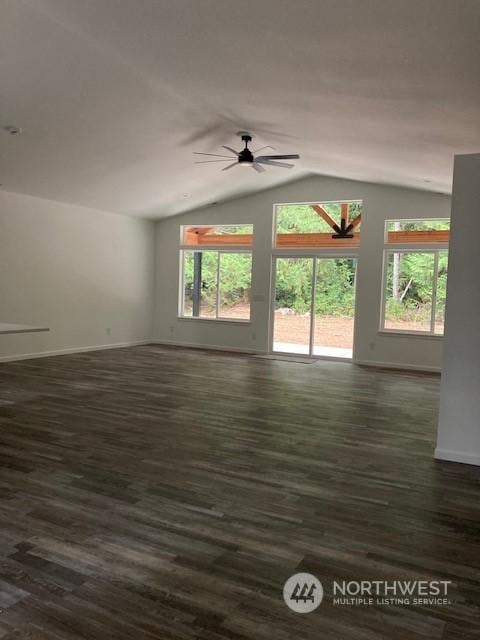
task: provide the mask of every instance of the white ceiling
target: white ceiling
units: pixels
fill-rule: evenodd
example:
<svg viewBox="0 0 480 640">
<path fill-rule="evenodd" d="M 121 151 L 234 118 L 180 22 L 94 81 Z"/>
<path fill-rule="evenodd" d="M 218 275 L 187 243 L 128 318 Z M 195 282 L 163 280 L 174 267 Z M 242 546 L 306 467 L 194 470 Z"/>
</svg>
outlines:
<svg viewBox="0 0 480 640">
<path fill-rule="evenodd" d="M 0 181 L 5 189 L 122 213 L 156 218 L 263 188 L 312 172 L 445 191 L 450 190 L 453 153 L 480 151 L 480 0 L 0 0 L 0 125 L 16 125 L 25 129 L 22 136 L 11 136 L 0 130 Z M 300 152 L 301 158 L 295 170 L 272 168 L 262 175 L 240 167 L 221 173 L 222 164 L 194 164 L 193 150 L 221 154 L 220 144 L 239 145 L 234 132 L 247 128 L 257 135 L 256 145 L 272 144 L 278 152 Z"/>
</svg>

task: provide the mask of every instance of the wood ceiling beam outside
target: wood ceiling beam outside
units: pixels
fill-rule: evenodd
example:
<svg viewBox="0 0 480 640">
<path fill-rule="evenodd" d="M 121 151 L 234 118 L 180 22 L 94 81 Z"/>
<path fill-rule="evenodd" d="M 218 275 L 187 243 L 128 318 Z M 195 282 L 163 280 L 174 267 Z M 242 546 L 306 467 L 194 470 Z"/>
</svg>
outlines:
<svg viewBox="0 0 480 640">
<path fill-rule="evenodd" d="M 209 227 L 205 227 L 201 226 L 203 227 L 188 227 L 187 230 L 190 233 L 194 233 L 198 235 L 205 235 L 215 228 L 215 227 L 211 226 Z"/>
<path fill-rule="evenodd" d="M 412 230 L 408 231 L 389 231 L 387 240 L 389 244 L 430 244 L 449 243 L 449 232 L 445 230 L 438 231 L 434 230 L 423 230 L 417 231 Z M 307 246 L 311 247 L 320 246 L 339 246 L 339 239 L 335 239 L 328 233 L 285 233 L 277 234 L 276 247 L 284 247 Z M 227 234 L 215 236 L 199 236 L 192 233 L 191 245 L 222 246 L 252 246 L 253 240 L 253 234 Z M 354 245 L 358 240 L 360 233 L 356 232 L 353 239 L 345 239 L 347 245 Z M 360 224 L 361 220 L 355 218 L 350 224 L 357 228 Z M 186 238 L 187 243 L 190 238 Z"/>
<path fill-rule="evenodd" d="M 219 246 L 226 245 L 251 246 L 253 243 L 253 234 L 239 234 L 205 235 L 200 235 L 192 234 L 195 239 L 194 244 L 199 245 Z M 188 240 L 187 236 L 186 240 Z"/>
<path fill-rule="evenodd" d="M 359 214 L 354 220 L 350 222 L 351 228 L 352 231 L 354 229 L 361 224 L 362 218 L 362 214 Z"/>
<path fill-rule="evenodd" d="M 405 230 L 403 231 L 389 231 L 387 235 L 387 242 L 390 244 L 398 244 L 421 243 L 428 244 L 449 243 L 449 230 Z"/>
<path fill-rule="evenodd" d="M 332 233 L 295 233 L 277 234 L 276 248 L 326 248 L 333 249 L 349 247 L 358 247 L 360 242 L 360 234 L 358 233 L 351 238 L 332 237 Z"/>
<path fill-rule="evenodd" d="M 279 233 L 276 237 L 276 248 L 349 247 L 354 247 L 359 245 L 360 232 L 356 231 L 353 238 L 332 238 L 331 233 Z M 207 235 L 209 229 L 213 229 L 214 227 L 194 227 L 186 230 L 184 240 L 185 246 L 229 246 L 250 247 L 253 243 L 253 234 L 231 234 Z M 402 231 L 389 231 L 387 235 L 387 244 L 447 244 L 449 240 L 449 230 L 404 230 Z M 314 204 L 312 208 L 331 226 L 336 223 L 322 207 Z M 352 232 L 361 225 L 362 218 L 361 214 L 349 223 Z"/>
<path fill-rule="evenodd" d="M 204 236 L 210 231 L 214 229 L 212 226 L 208 227 L 195 227 L 185 227 L 184 232 L 183 244 L 188 245 L 196 245 L 200 244 L 200 239 Z"/>
<path fill-rule="evenodd" d="M 331 230 L 337 231 L 338 227 L 337 223 L 335 221 L 328 213 L 324 208 L 319 205 L 312 205 L 312 209 L 333 229 Z"/>
<path fill-rule="evenodd" d="M 360 234 L 354 234 L 354 238 L 336 239 L 332 238 L 332 234 L 328 232 L 326 233 L 287 233 L 277 234 L 276 239 L 276 248 L 329 247 L 333 247 L 358 246 Z M 220 247 L 224 246 L 235 247 L 251 247 L 253 242 L 253 235 L 249 234 L 229 234 L 214 236 L 199 236 L 192 234 L 191 242 L 193 246 L 197 246 Z M 190 238 L 186 238 L 187 243 Z"/>
</svg>

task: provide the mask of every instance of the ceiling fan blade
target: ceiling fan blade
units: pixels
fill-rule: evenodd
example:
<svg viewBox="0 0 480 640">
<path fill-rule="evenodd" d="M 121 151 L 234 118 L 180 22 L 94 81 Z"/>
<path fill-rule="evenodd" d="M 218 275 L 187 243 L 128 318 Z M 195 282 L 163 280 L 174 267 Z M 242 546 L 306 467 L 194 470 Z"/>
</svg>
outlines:
<svg viewBox="0 0 480 640">
<path fill-rule="evenodd" d="M 223 162 L 227 162 L 231 159 L 230 158 L 228 159 L 211 160 L 201 161 L 195 161 L 194 164 L 211 163 Z"/>
<path fill-rule="evenodd" d="M 255 162 L 253 164 L 252 162 L 252 167 L 255 171 L 260 172 L 264 172 L 265 170 L 265 168 Z"/>
<path fill-rule="evenodd" d="M 208 153 L 198 152 L 193 152 L 193 154 L 198 155 L 210 156 L 224 158 L 231 158 L 231 156 L 227 156 L 225 155 Z"/>
<path fill-rule="evenodd" d="M 256 158 L 255 157 L 255 161 L 266 160 L 275 160 L 298 159 L 301 157 L 297 154 L 284 154 L 282 155 L 274 155 L 260 156 Z"/>
<path fill-rule="evenodd" d="M 238 165 L 238 161 L 236 161 L 234 162 L 229 165 L 228 165 L 221 170 L 223 171 L 227 170 L 229 169 L 237 165 Z"/>
<path fill-rule="evenodd" d="M 235 156 L 238 156 L 239 154 L 236 150 L 231 147 L 224 145 L 221 146 L 226 149 L 235 154 Z"/>
<path fill-rule="evenodd" d="M 264 159 L 262 160 L 256 159 L 254 163 L 258 163 L 269 166 L 273 166 L 285 168 L 294 168 L 295 165 L 288 163 L 280 162 L 272 160 L 268 160 Z"/>
<path fill-rule="evenodd" d="M 265 150 L 266 149 L 273 149 L 271 150 L 275 149 L 269 145 L 267 145 L 265 146 L 255 150 L 252 150 L 252 154 L 255 156 L 261 151 Z"/>
</svg>

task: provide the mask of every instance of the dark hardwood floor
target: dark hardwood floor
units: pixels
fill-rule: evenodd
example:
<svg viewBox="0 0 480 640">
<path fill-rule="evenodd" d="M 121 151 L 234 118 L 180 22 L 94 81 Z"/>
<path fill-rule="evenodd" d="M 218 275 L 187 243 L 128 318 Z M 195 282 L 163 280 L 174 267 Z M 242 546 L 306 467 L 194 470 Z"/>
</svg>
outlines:
<svg viewBox="0 0 480 640">
<path fill-rule="evenodd" d="M 433 461 L 439 384 L 437 376 L 370 370 L 340 363 L 297 364 L 237 355 L 150 346 L 0 364 L 0 637 L 4 640 L 150 639 L 255 640 L 315 639 L 358 640 L 474 639 L 480 636 L 480 468 Z M 442 579 L 453 581 L 449 606 L 334 606 L 330 586 L 333 579 Z M 282 600 L 284 580 L 300 570 L 315 574 L 323 583 L 326 598 L 315 612 L 301 615 L 290 611 Z"/>
</svg>

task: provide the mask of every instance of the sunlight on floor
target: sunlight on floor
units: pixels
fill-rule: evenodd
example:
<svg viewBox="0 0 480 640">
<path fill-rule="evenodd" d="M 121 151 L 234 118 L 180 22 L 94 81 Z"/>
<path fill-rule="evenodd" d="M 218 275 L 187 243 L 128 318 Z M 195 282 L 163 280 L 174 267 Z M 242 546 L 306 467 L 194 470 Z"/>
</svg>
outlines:
<svg viewBox="0 0 480 640">
<path fill-rule="evenodd" d="M 352 349 L 347 348 L 322 346 L 314 346 L 313 355 L 316 356 L 324 356 L 347 359 L 352 359 Z M 279 342 L 274 342 L 273 348 L 273 352 L 309 355 L 309 346 L 300 344 Z"/>
</svg>

